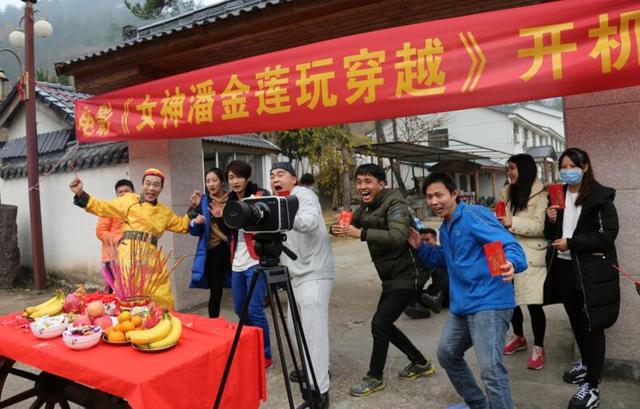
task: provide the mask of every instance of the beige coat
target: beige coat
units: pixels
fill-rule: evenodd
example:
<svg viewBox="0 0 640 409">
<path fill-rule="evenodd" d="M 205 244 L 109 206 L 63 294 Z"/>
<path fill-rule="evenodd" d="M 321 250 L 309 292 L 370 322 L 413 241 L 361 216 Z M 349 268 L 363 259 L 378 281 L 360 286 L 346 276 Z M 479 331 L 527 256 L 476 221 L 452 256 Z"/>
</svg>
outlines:
<svg viewBox="0 0 640 409">
<path fill-rule="evenodd" d="M 512 218 L 512 225 L 508 230 L 514 235 L 525 251 L 528 264 L 527 270 L 516 274 L 514 282 L 516 303 L 520 305 L 543 304 L 543 290 L 546 272 L 545 258 L 547 243 L 543 236 L 545 216 L 548 203 L 548 196 L 542 183 L 536 179 L 533 184 L 527 209 L 513 216 L 508 199 L 508 185 L 503 188 L 501 192 L 502 199 L 506 204 L 507 215 Z"/>
</svg>

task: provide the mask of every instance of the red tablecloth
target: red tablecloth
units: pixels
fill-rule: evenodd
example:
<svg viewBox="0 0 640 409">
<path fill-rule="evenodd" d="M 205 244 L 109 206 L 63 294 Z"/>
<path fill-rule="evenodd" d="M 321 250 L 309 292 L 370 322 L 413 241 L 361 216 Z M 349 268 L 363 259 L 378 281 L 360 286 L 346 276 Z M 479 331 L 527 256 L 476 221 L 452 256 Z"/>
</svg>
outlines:
<svg viewBox="0 0 640 409">
<path fill-rule="evenodd" d="M 15 318 L 15 313 L 0 317 L 0 355 L 45 371 L 126 399 L 133 409 L 212 408 L 233 338 L 236 326 L 222 319 L 209 319 L 193 315 L 176 313 L 183 323 L 183 334 L 177 346 L 169 350 L 157 353 L 146 353 L 135 350 L 129 346 L 113 346 L 102 342 L 95 347 L 84 351 L 71 350 L 64 345 L 61 337 L 50 340 L 42 340 L 35 338 L 29 329 L 13 328 L 2 324 Z M 258 328 L 244 327 L 225 390 L 221 407 L 229 409 L 245 409 L 258 408 L 261 400 L 266 400 L 266 390 L 262 334 Z"/>
</svg>

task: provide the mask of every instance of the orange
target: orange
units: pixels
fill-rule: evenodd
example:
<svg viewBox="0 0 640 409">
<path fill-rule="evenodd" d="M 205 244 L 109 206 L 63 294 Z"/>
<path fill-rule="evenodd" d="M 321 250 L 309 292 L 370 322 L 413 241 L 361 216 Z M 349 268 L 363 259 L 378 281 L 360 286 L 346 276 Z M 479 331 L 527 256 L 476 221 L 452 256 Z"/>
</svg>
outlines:
<svg viewBox="0 0 640 409">
<path fill-rule="evenodd" d="M 126 333 L 130 331 L 135 329 L 135 325 L 130 321 L 124 321 L 119 324 L 122 332 Z"/>
<path fill-rule="evenodd" d="M 122 331 L 118 331 L 114 330 L 115 331 L 110 331 L 107 336 L 108 341 L 113 342 L 122 342 L 126 341 L 126 339 L 125 335 Z"/>
<path fill-rule="evenodd" d="M 118 321 L 121 322 L 127 321 L 131 320 L 132 316 L 130 312 L 129 311 L 125 311 L 121 313 L 120 314 L 118 317 Z"/>
<path fill-rule="evenodd" d="M 131 321 L 134 325 L 135 327 L 139 327 L 141 326 L 143 321 L 143 317 L 139 315 L 134 315 L 131 319 Z"/>
</svg>

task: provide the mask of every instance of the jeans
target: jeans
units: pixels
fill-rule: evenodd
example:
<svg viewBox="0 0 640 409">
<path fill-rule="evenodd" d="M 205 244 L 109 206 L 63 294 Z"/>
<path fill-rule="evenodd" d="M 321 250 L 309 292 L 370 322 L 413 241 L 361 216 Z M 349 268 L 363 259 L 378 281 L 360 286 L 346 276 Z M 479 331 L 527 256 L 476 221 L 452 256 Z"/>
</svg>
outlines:
<svg viewBox="0 0 640 409">
<path fill-rule="evenodd" d="M 512 409 L 513 405 L 510 384 L 506 368 L 503 364 L 503 349 L 512 314 L 512 309 L 482 311 L 464 316 L 457 316 L 450 313 L 442 333 L 437 352 L 439 363 L 445 369 L 450 380 L 457 392 L 471 409 Z M 464 353 L 473 346 L 481 371 L 481 377 L 486 390 L 486 396 L 478 386 L 472 372 L 464 358 Z"/>
<path fill-rule="evenodd" d="M 383 292 L 380 298 L 376 312 L 372 320 L 371 327 L 373 338 L 373 347 L 368 375 L 380 379 L 382 379 L 388 351 L 389 343 L 391 343 L 407 356 L 412 363 L 426 364 L 426 360 L 422 353 L 417 349 L 401 330 L 396 327 L 394 323 L 400 316 L 411 301 L 415 299 L 416 295 L 416 291 L 396 291 L 398 292 L 386 293 Z"/>
<path fill-rule="evenodd" d="M 263 331 L 264 347 L 265 358 L 271 359 L 271 352 L 269 330 L 269 325 L 263 307 L 263 301 L 266 289 L 266 281 L 264 274 L 260 273 L 249 306 L 247 314 L 246 325 L 261 327 Z M 242 312 L 242 308 L 246 300 L 251 281 L 256 268 L 256 265 L 247 270 L 239 272 L 235 271 L 232 272 L 232 294 L 234 309 L 238 317 Z"/>
</svg>

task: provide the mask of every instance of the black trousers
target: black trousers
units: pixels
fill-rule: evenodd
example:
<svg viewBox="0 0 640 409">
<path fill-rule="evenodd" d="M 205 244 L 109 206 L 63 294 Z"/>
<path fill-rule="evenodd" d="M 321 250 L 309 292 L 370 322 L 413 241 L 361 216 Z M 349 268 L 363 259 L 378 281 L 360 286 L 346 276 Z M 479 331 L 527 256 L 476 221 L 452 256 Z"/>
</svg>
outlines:
<svg viewBox="0 0 640 409">
<path fill-rule="evenodd" d="M 546 318 L 543 307 L 542 305 L 527 305 L 528 310 L 531 317 L 531 323 L 534 336 L 534 345 L 541 347 L 544 347 L 544 340 L 546 329 Z M 524 336 L 523 323 L 524 319 L 522 309 L 516 305 L 511 322 L 513 326 L 514 335 L 515 334 L 519 336 Z"/>
<path fill-rule="evenodd" d="M 224 283 L 224 276 L 226 272 L 230 271 L 231 265 L 229 249 L 227 243 L 223 242 L 216 247 L 207 250 L 207 254 L 205 266 L 205 272 L 210 290 L 210 296 L 208 304 L 209 318 L 217 318 L 220 314 L 220 307 Z"/>
<path fill-rule="evenodd" d="M 587 368 L 587 374 L 584 381 L 596 388 L 600 381 L 605 357 L 606 344 L 604 330 L 590 330 L 584 308 L 584 297 L 582 291 L 576 284 L 575 277 L 571 261 L 555 258 L 553 267 L 557 278 L 554 283 L 558 286 L 562 295 L 562 301 L 570 322 L 572 330 L 579 348 L 583 363 Z"/>
<path fill-rule="evenodd" d="M 379 302 L 371 323 L 371 327 L 373 338 L 373 347 L 368 375 L 380 379 L 382 379 L 388 351 L 389 343 L 391 343 L 407 356 L 410 361 L 414 363 L 425 364 L 426 360 L 422 354 L 412 343 L 401 330 L 397 328 L 394 324 L 411 301 L 415 299 L 416 295 L 416 291 L 398 291 L 388 293 L 382 292 Z"/>
</svg>

